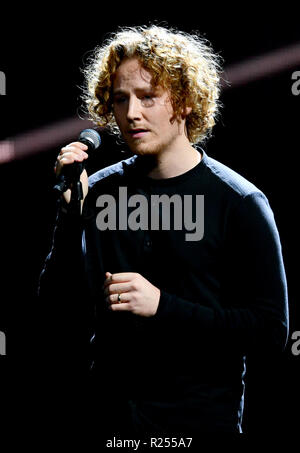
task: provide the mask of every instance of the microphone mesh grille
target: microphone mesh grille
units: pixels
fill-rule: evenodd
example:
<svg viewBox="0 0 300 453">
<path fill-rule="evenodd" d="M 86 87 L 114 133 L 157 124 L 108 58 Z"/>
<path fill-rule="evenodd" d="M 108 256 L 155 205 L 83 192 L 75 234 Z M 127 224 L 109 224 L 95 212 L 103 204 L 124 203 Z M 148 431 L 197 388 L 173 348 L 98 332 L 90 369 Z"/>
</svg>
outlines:
<svg viewBox="0 0 300 453">
<path fill-rule="evenodd" d="M 79 140 L 82 139 L 86 139 L 92 142 L 95 148 L 95 149 L 99 147 L 101 143 L 101 138 L 97 131 L 96 131 L 93 129 L 86 129 L 82 131 L 79 136 Z"/>
</svg>

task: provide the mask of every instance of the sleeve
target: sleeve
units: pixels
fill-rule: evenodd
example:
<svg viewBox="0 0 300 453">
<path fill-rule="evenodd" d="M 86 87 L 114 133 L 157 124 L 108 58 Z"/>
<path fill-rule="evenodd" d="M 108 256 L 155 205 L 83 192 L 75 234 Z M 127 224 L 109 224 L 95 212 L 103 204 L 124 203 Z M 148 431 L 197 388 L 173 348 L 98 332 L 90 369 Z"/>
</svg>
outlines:
<svg viewBox="0 0 300 453">
<path fill-rule="evenodd" d="M 40 348 L 43 356 L 52 364 L 53 368 L 59 367 L 66 375 L 88 366 L 89 340 L 92 334 L 89 327 L 91 312 L 86 295 L 85 275 L 82 251 L 82 221 L 80 216 L 70 214 L 61 199 L 59 200 L 51 247 L 49 254 L 46 258 L 39 278 L 37 295 L 39 302 L 39 312 L 37 316 L 40 325 L 36 327 L 38 335 Z M 46 363 L 46 367 L 51 366 Z"/>
<path fill-rule="evenodd" d="M 223 276 L 221 286 L 222 299 L 220 304 L 210 307 L 188 301 L 162 291 L 158 310 L 155 316 L 156 320 L 172 322 L 184 323 L 195 332 L 205 332 L 204 336 L 208 339 L 214 338 L 219 344 L 246 353 L 254 350 L 274 352 L 283 350 L 287 342 L 288 330 L 288 306 L 287 285 L 280 240 L 273 213 L 266 198 L 263 193 L 259 192 L 244 196 L 232 214 L 227 228 L 226 243 L 224 249 Z"/>
<path fill-rule="evenodd" d="M 58 288 L 66 293 L 72 291 L 76 273 L 81 273 L 81 238 L 82 232 L 81 219 L 77 216 L 70 214 L 65 203 L 60 199 L 58 201 L 56 219 L 53 232 L 50 251 L 46 258 L 39 278 L 38 291 L 38 296 L 49 297 L 57 296 Z M 75 271 L 78 267 L 78 272 Z"/>
</svg>

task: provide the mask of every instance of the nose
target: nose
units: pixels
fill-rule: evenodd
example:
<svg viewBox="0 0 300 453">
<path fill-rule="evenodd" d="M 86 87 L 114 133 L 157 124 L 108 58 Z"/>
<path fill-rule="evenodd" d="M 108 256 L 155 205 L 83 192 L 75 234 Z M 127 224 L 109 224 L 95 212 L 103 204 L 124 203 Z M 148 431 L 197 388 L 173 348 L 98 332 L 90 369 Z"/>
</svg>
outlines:
<svg viewBox="0 0 300 453">
<path fill-rule="evenodd" d="M 127 117 L 128 121 L 133 121 L 141 118 L 141 106 L 140 102 L 138 98 L 134 96 L 131 96 L 128 103 Z"/>
</svg>

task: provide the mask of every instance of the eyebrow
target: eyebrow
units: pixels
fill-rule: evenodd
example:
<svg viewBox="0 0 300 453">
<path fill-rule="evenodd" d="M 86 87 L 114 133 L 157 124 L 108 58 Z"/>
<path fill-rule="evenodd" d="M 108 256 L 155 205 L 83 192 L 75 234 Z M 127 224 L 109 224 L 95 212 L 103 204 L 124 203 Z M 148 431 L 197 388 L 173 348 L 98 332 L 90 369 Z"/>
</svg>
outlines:
<svg viewBox="0 0 300 453">
<path fill-rule="evenodd" d="M 140 87 L 135 89 L 136 93 L 142 93 L 157 94 L 155 95 L 159 94 L 160 90 L 159 91 L 158 87 Z M 125 96 L 129 93 L 125 90 L 119 89 L 116 89 L 116 90 L 112 92 L 113 97 L 121 95 Z"/>
<path fill-rule="evenodd" d="M 123 95 L 127 93 L 123 90 L 119 89 L 116 90 L 112 92 L 114 93 L 111 93 L 115 96 L 116 95 Z"/>
</svg>

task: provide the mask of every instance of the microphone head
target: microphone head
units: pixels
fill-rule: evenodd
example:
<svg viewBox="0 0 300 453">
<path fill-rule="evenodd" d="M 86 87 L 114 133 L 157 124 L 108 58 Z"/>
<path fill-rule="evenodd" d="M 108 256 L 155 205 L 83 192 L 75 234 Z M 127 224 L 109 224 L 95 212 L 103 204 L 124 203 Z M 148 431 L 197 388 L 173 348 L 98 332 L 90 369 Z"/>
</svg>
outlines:
<svg viewBox="0 0 300 453">
<path fill-rule="evenodd" d="M 101 142 L 101 138 L 98 132 L 93 129 L 86 129 L 82 131 L 81 132 L 78 139 L 78 140 L 84 142 L 93 149 L 97 149 L 100 146 Z"/>
</svg>

